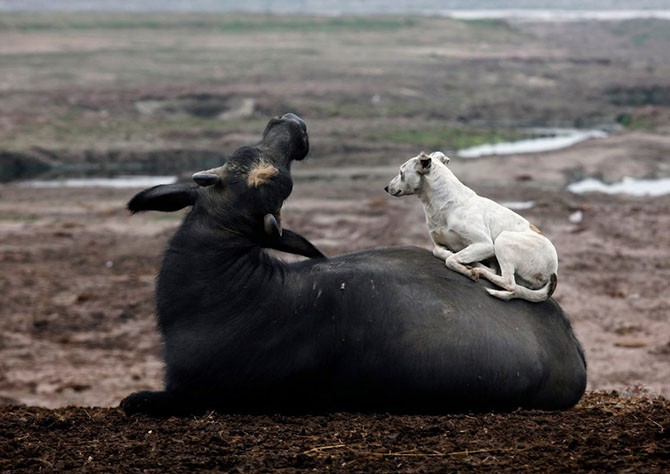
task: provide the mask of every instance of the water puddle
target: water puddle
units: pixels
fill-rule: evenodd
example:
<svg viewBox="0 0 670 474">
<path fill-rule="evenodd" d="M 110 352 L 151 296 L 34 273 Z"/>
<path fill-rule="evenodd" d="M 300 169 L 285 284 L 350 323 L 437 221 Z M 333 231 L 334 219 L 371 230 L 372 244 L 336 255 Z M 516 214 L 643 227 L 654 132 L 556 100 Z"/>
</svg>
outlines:
<svg viewBox="0 0 670 474">
<path fill-rule="evenodd" d="M 19 183 L 19 186 L 33 188 L 121 188 L 150 187 L 162 184 L 171 184 L 177 182 L 177 177 L 173 176 L 119 176 L 111 178 L 78 178 L 64 179 L 42 180 L 32 180 Z"/>
<path fill-rule="evenodd" d="M 599 130 L 557 129 L 535 129 L 531 132 L 536 135 L 544 135 L 536 138 L 530 138 L 516 141 L 487 144 L 464 149 L 458 151 L 457 155 L 462 158 L 477 158 L 485 156 L 531 153 L 537 153 L 556 150 L 569 147 L 581 142 L 592 139 L 606 137 L 607 133 Z"/>
<path fill-rule="evenodd" d="M 499 203 L 511 210 L 525 210 L 533 208 L 535 205 L 535 201 L 504 201 Z"/>
<path fill-rule="evenodd" d="M 636 196 L 658 196 L 670 194 L 670 178 L 654 179 L 640 179 L 626 178 L 617 183 L 608 184 L 593 178 L 589 178 L 584 180 L 570 184 L 566 187 L 571 192 L 579 194 L 593 192 L 598 192 L 608 194 L 626 194 Z"/>
<path fill-rule="evenodd" d="M 486 20 L 490 19 L 530 21 L 535 22 L 568 22 L 593 20 L 602 21 L 620 21 L 636 19 L 661 19 L 666 20 L 670 19 L 670 10 L 610 10 L 556 9 L 552 10 L 532 9 L 481 9 L 479 10 L 450 10 L 442 11 L 441 14 L 459 20 Z"/>
</svg>

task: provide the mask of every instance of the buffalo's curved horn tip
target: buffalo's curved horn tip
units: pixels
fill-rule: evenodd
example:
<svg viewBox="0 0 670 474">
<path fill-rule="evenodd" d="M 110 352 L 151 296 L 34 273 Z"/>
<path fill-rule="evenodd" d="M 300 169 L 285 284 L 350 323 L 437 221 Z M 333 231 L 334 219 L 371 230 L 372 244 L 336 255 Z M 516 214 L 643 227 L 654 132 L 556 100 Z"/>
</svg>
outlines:
<svg viewBox="0 0 670 474">
<path fill-rule="evenodd" d="M 205 187 L 211 186 L 217 184 L 221 179 L 219 175 L 213 173 L 207 172 L 197 172 L 192 175 L 192 179 L 200 186 Z"/>
<path fill-rule="evenodd" d="M 264 229 L 267 235 L 274 237 L 282 237 L 282 229 L 274 215 L 269 213 L 264 216 L 263 222 L 264 220 Z"/>
</svg>

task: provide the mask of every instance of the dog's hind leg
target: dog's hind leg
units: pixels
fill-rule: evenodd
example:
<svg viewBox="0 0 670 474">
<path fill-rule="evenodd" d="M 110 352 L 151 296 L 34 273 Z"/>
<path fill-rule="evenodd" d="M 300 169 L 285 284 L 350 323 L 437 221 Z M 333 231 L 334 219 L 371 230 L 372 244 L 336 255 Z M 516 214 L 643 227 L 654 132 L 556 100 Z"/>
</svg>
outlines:
<svg viewBox="0 0 670 474">
<path fill-rule="evenodd" d="M 517 269 L 512 263 L 512 261 L 517 261 L 519 253 L 508 253 L 509 248 L 500 249 L 496 244 L 496 249 L 501 270 L 501 275 L 497 275 L 480 268 L 474 270 L 475 273 L 504 289 L 499 290 L 488 288 L 486 290 L 490 295 L 503 300 L 508 300 L 517 298 L 526 300 L 532 302 L 540 302 L 545 300 L 550 297 L 556 286 L 557 279 L 554 273 L 543 287 L 536 289 L 527 288 L 517 283 L 515 277 Z"/>
<path fill-rule="evenodd" d="M 445 262 L 446 266 L 450 269 L 469 277 L 474 280 L 477 280 L 479 276 L 478 272 L 469 265 L 475 263 L 491 258 L 495 255 L 493 244 L 489 242 L 480 242 L 471 245 L 448 257 Z"/>
<path fill-rule="evenodd" d="M 505 245 L 506 241 L 499 238 L 495 243 L 495 252 L 500 269 L 500 276 L 487 268 L 480 267 L 473 269 L 473 273 L 489 281 L 495 285 L 504 289 L 504 291 L 488 288 L 485 289 L 490 295 L 503 300 L 508 300 L 514 298 L 517 287 L 515 276 L 516 269 L 513 263 L 516 254 L 512 252 L 514 245 Z"/>
<path fill-rule="evenodd" d="M 501 271 L 501 275 L 496 274 L 489 269 L 484 267 L 480 267 L 473 269 L 473 272 L 477 274 L 478 277 L 481 277 L 502 288 L 508 291 L 512 291 L 516 288 L 515 273 L 515 267 L 508 262 L 504 261 L 499 261 Z M 486 289 L 489 293 L 502 299 L 502 296 L 492 293 L 497 290 Z"/>
<path fill-rule="evenodd" d="M 515 291 L 517 287 L 514 276 L 514 268 L 508 264 L 501 264 L 501 275 L 497 275 L 490 272 L 486 272 L 478 269 L 478 274 L 492 283 L 504 289 L 505 290 L 497 290 L 490 288 L 486 288 L 486 290 L 490 295 L 503 300 L 508 300 L 515 297 Z"/>
</svg>

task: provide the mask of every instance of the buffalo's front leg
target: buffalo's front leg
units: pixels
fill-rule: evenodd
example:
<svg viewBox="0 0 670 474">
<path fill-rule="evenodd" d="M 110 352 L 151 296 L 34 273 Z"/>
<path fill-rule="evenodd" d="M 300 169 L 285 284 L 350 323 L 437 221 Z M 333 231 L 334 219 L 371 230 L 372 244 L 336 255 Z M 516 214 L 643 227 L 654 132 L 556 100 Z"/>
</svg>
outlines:
<svg viewBox="0 0 670 474">
<path fill-rule="evenodd" d="M 133 393 L 129 395 L 121 401 L 120 406 L 127 415 L 142 414 L 155 417 L 164 417 L 184 415 L 188 414 L 192 412 L 190 404 L 184 399 L 166 391 L 143 391 Z"/>
</svg>

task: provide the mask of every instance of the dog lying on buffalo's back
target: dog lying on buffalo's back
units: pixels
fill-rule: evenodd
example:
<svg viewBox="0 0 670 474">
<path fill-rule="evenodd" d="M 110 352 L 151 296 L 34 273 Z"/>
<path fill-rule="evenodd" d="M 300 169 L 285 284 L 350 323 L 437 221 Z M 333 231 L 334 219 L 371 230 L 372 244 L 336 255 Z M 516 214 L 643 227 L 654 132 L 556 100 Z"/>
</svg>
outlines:
<svg viewBox="0 0 670 474">
<path fill-rule="evenodd" d="M 552 243 L 524 218 L 511 210 L 489 199 L 480 196 L 459 181 L 447 166 L 449 158 L 441 152 L 435 152 L 430 155 L 422 153 L 401 165 L 399 174 L 391 180 L 385 189 L 390 195 L 397 196 L 416 194 L 422 201 L 430 236 L 434 244 L 433 254 L 444 261 L 447 267 L 476 280 L 481 276 L 505 290 L 487 289 L 488 293 L 503 300 L 518 298 L 533 302 L 544 301 L 552 295 L 557 283 L 558 255 Z M 501 275 L 480 263 L 494 258 L 497 260 Z"/>
<path fill-rule="evenodd" d="M 481 293 L 481 288 L 455 272 L 446 272 L 428 251 L 414 247 L 378 249 L 327 258 L 317 258 L 288 263 L 273 257 L 262 248 L 281 241 L 267 240 L 277 219 L 265 219 L 268 214 L 276 215 L 287 188 L 278 175 L 266 179 L 253 174 L 257 163 L 288 169 L 290 161 L 306 157 L 305 130 L 296 117 L 284 115 L 258 145 L 233 153 L 227 165 L 216 171 L 211 186 L 155 188 L 139 194 L 131 202 L 133 211 L 193 206 L 166 249 L 156 288 L 158 323 L 163 342 L 165 362 L 165 390 L 136 392 L 120 403 L 125 412 L 163 416 L 201 412 L 210 409 L 231 412 L 317 412 L 341 410 L 435 413 L 480 410 L 511 410 L 517 408 L 565 409 L 574 405 L 585 391 L 586 373 L 583 352 L 563 311 L 553 300 L 533 305 L 522 302 L 505 303 Z M 296 234 L 288 249 L 311 253 L 309 242 Z"/>
</svg>

